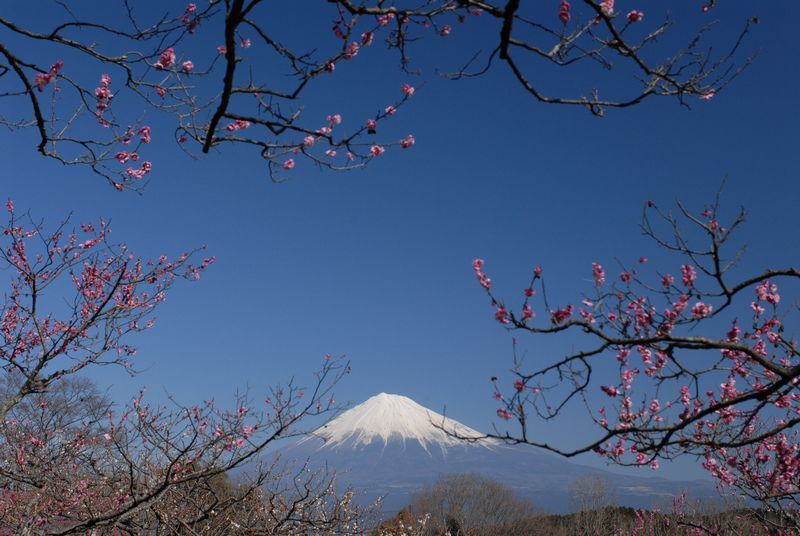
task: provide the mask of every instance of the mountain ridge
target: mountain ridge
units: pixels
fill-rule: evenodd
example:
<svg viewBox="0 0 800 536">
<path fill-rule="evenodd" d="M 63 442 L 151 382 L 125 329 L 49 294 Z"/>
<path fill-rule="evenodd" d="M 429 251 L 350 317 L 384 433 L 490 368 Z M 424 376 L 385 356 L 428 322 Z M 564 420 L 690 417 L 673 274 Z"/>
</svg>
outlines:
<svg viewBox="0 0 800 536">
<path fill-rule="evenodd" d="M 640 508 L 668 505 L 682 490 L 689 490 L 694 498 L 718 497 L 712 481 L 671 481 L 658 476 L 637 476 L 620 474 L 572 462 L 564 458 L 523 445 L 509 445 L 497 440 L 464 441 L 447 434 L 433 423 L 439 423 L 462 436 L 477 438 L 483 435 L 465 425 L 422 406 L 406 396 L 380 393 L 336 417 L 310 434 L 281 449 L 281 456 L 286 460 L 309 461 L 312 467 L 335 469 L 340 485 L 363 491 L 362 497 L 367 503 L 384 496 L 383 510 L 392 514 L 409 503 L 414 493 L 447 473 L 477 473 L 496 479 L 543 508 L 555 513 L 566 513 L 571 510 L 573 485 L 581 478 L 598 476 L 605 480 L 618 505 Z"/>
</svg>

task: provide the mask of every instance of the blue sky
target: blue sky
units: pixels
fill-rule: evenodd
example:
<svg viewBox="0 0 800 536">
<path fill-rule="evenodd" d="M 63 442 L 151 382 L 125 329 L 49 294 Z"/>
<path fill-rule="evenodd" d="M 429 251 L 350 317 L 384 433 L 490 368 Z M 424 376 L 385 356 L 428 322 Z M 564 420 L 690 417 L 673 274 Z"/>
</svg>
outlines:
<svg viewBox="0 0 800 536">
<path fill-rule="evenodd" d="M 298 163 L 288 182 L 273 185 L 257 155 L 236 148 L 194 160 L 183 155 L 168 137 L 170 118 L 150 116 L 156 138 L 149 154 L 156 167 L 144 196 L 117 193 L 84 169 L 67 168 L 34 154 L 35 132 L 2 132 L 3 195 L 51 222 L 73 210 L 77 221 L 111 217 L 115 236 L 145 257 L 205 244 L 219 260 L 200 283 L 177 285 L 159 313 L 157 327 L 138 339 L 140 376 L 130 379 L 119 369 L 94 373 L 122 401 L 144 384 L 157 397 L 167 391 L 183 402 L 212 397 L 224 400 L 243 388 L 259 395 L 276 382 L 309 377 L 326 353 L 348 356 L 354 371 L 335 389 L 339 400 L 357 403 L 381 391 L 403 394 L 481 430 L 496 422 L 489 376 L 506 372 L 511 365 L 511 336 L 498 325 L 470 267 L 473 257 L 483 257 L 502 297 L 517 297 L 534 265 L 544 266 L 549 292 L 562 304 L 589 288 L 591 261 L 613 266 L 615 259 L 661 258 L 637 228 L 643 202 L 650 198 L 665 206 L 680 198 L 698 211 L 712 199 L 724 176 L 729 178 L 724 196 L 731 211 L 744 204 L 751 216 L 739 239 L 749 245 L 743 270 L 794 264 L 799 244 L 796 205 L 800 196 L 794 47 L 788 42 L 800 8 L 789 2 L 761 6 L 750 2 L 717 8 L 725 29 L 738 30 L 745 17 L 756 14 L 763 20 L 750 37 L 747 50 L 761 49 L 757 61 L 742 77 L 709 102 L 694 101 L 690 112 L 670 100 L 656 100 L 597 119 L 583 110 L 537 104 L 522 91 L 502 67 L 474 80 L 451 82 L 437 77 L 431 67 L 451 68 L 461 63 L 468 46 L 491 39 L 497 29 L 476 21 L 455 29 L 452 41 L 423 40 L 415 51 L 426 74 L 409 78 L 396 70 L 395 58 L 377 48 L 360 64 L 347 65 L 308 96 L 308 113 L 342 113 L 346 120 L 372 111 L 397 98 L 400 82 L 412 81 L 419 91 L 388 127 L 400 137 L 413 131 L 418 143 L 408 151 L 388 151 L 365 170 L 340 174 Z M 328 27 L 329 8 L 302 20 L 300 10 L 276 13 L 289 35 L 306 25 Z M 544 360 L 563 350 L 547 340 L 521 336 L 519 341 L 531 360 Z M 554 442 L 570 442 L 576 423 L 569 418 L 539 432 Z M 674 476 L 700 475 L 687 464 L 675 469 Z M 644 1 L 645 15 L 656 14 L 660 3 Z M 216 46 L 215 38 L 198 36 Z"/>
</svg>

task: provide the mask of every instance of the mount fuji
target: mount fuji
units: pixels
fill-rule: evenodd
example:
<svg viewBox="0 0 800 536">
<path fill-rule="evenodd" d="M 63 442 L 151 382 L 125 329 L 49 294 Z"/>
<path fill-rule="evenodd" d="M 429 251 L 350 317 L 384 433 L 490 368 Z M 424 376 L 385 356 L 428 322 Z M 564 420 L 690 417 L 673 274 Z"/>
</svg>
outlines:
<svg viewBox="0 0 800 536">
<path fill-rule="evenodd" d="M 621 505 L 647 509 L 656 504 L 663 506 L 684 489 L 694 498 L 717 497 L 712 481 L 678 482 L 656 477 L 622 475 L 570 462 L 565 459 L 524 445 L 511 446 L 495 440 L 483 439 L 468 441 L 457 439 L 444 432 L 442 428 L 467 438 L 479 438 L 482 434 L 462 424 L 426 408 L 405 396 L 381 393 L 350 409 L 308 435 L 281 449 L 282 459 L 310 463 L 311 467 L 325 467 L 335 469 L 339 483 L 364 493 L 364 499 L 370 501 L 383 495 L 383 508 L 387 513 L 396 511 L 408 504 L 413 494 L 442 475 L 450 473 L 476 473 L 486 475 L 512 488 L 520 495 L 530 499 L 539 507 L 555 513 L 571 511 L 571 490 L 575 481 L 584 477 L 600 476 L 605 480 L 614 500 Z"/>
</svg>

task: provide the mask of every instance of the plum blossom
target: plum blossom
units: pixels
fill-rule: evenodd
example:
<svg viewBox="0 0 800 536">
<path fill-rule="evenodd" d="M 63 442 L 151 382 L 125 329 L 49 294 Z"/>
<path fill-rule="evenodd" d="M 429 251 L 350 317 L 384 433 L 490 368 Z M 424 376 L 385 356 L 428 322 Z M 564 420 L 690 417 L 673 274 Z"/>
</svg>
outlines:
<svg viewBox="0 0 800 536">
<path fill-rule="evenodd" d="M 170 47 L 161 53 L 159 60 L 153 65 L 158 69 L 166 69 L 173 65 L 176 59 L 176 55 L 173 48 Z"/>
<path fill-rule="evenodd" d="M 228 131 L 232 132 L 240 130 L 249 128 L 250 122 L 246 120 L 238 119 L 232 123 L 230 123 L 225 127 Z"/>
<path fill-rule="evenodd" d="M 294 168 L 295 167 L 295 163 L 294 159 L 290 158 L 283 163 L 282 167 L 286 170 L 290 170 Z"/>
<path fill-rule="evenodd" d="M 600 4 L 601 10 L 605 16 L 610 16 L 614 13 L 614 8 L 615 0 L 603 0 Z"/>
<path fill-rule="evenodd" d="M 190 60 L 188 60 L 183 62 L 181 67 L 183 72 L 188 73 L 192 72 L 194 68 L 194 63 Z"/>
<path fill-rule="evenodd" d="M 525 304 L 523 307 L 523 311 L 522 320 L 526 322 L 531 319 L 535 317 L 535 314 L 529 304 Z"/>
<path fill-rule="evenodd" d="M 710 100 L 715 96 L 716 92 L 714 89 L 710 89 L 702 94 L 699 98 L 702 100 L 706 101 Z"/>
<path fill-rule="evenodd" d="M 756 291 L 759 301 L 764 301 L 774 305 L 780 302 L 780 295 L 778 292 L 777 285 L 773 284 L 768 280 L 766 280 L 756 287 Z"/>
<path fill-rule="evenodd" d="M 106 127 L 110 125 L 108 123 L 103 117 L 103 113 L 108 107 L 114 95 L 111 91 L 111 77 L 105 74 L 100 77 L 100 85 L 94 89 L 94 95 L 97 100 L 95 107 L 97 110 L 97 116 L 101 124 Z"/>
<path fill-rule="evenodd" d="M 477 258 L 473 260 L 472 264 L 477 280 L 478 278 L 479 283 L 484 289 L 489 290 L 491 286 L 491 279 L 486 276 L 482 269 L 485 262 L 483 259 Z"/>
<path fill-rule="evenodd" d="M 395 17 L 396 16 L 392 13 L 388 13 L 379 17 L 378 18 L 378 24 L 381 26 L 387 26 Z"/>
<path fill-rule="evenodd" d="M 310 135 L 306 136 L 303 140 L 303 145 L 307 147 L 310 147 L 314 145 L 315 141 L 315 137 Z"/>
<path fill-rule="evenodd" d="M 415 92 L 415 88 L 407 83 L 403 83 L 401 86 L 401 90 L 407 97 L 411 97 L 414 93 Z"/>
<path fill-rule="evenodd" d="M 601 386 L 601 390 L 609 396 L 612 397 L 616 397 L 618 394 L 618 390 L 616 387 L 612 386 Z"/>
<path fill-rule="evenodd" d="M 598 263 L 592 263 L 592 274 L 594 278 L 596 286 L 601 286 L 605 281 L 605 273 L 603 267 Z"/>
<path fill-rule="evenodd" d="M 560 324 L 564 322 L 572 315 L 573 311 L 573 307 L 571 304 L 564 308 L 556 310 L 551 312 L 552 319 L 555 324 Z"/>
<path fill-rule="evenodd" d="M 642 20 L 645 14 L 641 11 L 635 10 L 631 10 L 627 15 L 627 19 L 630 23 L 634 23 L 638 22 Z"/>
<path fill-rule="evenodd" d="M 356 56 L 357 56 L 359 50 L 361 45 L 357 42 L 353 41 L 354 42 L 350 42 L 347 48 L 347 52 L 341 57 L 345 60 L 349 60 Z"/>
<path fill-rule="evenodd" d="M 696 271 L 694 267 L 690 265 L 682 265 L 681 269 L 682 273 L 682 281 L 684 285 L 688 287 L 692 286 L 697 276 Z"/>
<path fill-rule="evenodd" d="M 368 119 L 366 123 L 366 126 L 369 134 L 373 134 L 376 133 L 376 124 L 377 126 L 376 120 L 372 119 Z"/>
<path fill-rule="evenodd" d="M 510 322 L 508 313 L 506 309 L 501 305 L 499 305 L 496 310 L 495 314 L 495 318 L 499 323 L 504 324 L 509 324 Z"/>
<path fill-rule="evenodd" d="M 559 8 L 559 19 L 562 23 L 566 24 L 570 22 L 571 17 L 570 12 L 571 4 L 566 0 L 561 0 Z"/>
<path fill-rule="evenodd" d="M 453 28 L 449 25 L 444 25 L 439 32 L 439 35 L 444 37 L 449 36 Z"/>
<path fill-rule="evenodd" d="M 147 126 L 143 126 L 136 132 L 140 137 L 141 142 L 147 144 L 151 143 L 151 127 Z"/>
<path fill-rule="evenodd" d="M 45 73 L 37 73 L 34 79 L 34 84 L 39 92 L 44 92 L 44 87 L 55 80 L 59 71 L 60 71 L 63 66 L 63 61 L 59 60 L 51 66 L 49 72 Z"/>
<path fill-rule="evenodd" d="M 371 156 L 378 156 L 382 155 L 385 151 L 385 149 L 381 146 L 376 144 L 371 146 L 370 151 Z"/>
<path fill-rule="evenodd" d="M 152 164 L 146 161 L 138 168 L 128 168 L 125 172 L 127 176 L 136 181 L 141 180 L 144 176 L 150 172 L 152 168 Z"/>
<path fill-rule="evenodd" d="M 414 145 L 415 141 L 415 139 L 413 135 L 410 134 L 405 138 L 399 141 L 401 148 L 405 149 L 409 148 Z"/>
<path fill-rule="evenodd" d="M 501 408 L 497 410 L 497 416 L 505 420 L 508 420 L 512 418 L 512 414 L 504 408 Z"/>
</svg>

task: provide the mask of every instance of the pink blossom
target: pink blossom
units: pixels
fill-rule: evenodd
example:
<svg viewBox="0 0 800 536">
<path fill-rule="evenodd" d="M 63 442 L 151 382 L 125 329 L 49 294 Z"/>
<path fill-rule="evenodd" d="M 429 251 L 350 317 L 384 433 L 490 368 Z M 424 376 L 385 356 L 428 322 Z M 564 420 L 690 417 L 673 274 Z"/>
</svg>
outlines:
<svg viewBox="0 0 800 536">
<path fill-rule="evenodd" d="M 334 114 L 332 115 L 328 115 L 326 119 L 330 125 L 337 125 L 341 124 L 342 120 L 342 118 L 340 114 Z"/>
<path fill-rule="evenodd" d="M 141 142 L 148 144 L 151 142 L 151 127 L 147 126 L 143 126 L 136 132 L 140 137 Z"/>
<path fill-rule="evenodd" d="M 560 324 L 564 322 L 572 315 L 573 311 L 573 307 L 571 304 L 564 308 L 556 310 L 551 312 L 552 319 L 555 324 Z"/>
<path fill-rule="evenodd" d="M 101 77 L 99 86 L 95 90 L 95 96 L 97 100 L 96 108 L 98 112 L 102 113 L 106 109 L 107 109 L 113 96 L 110 90 L 110 86 L 111 80 L 109 74 L 103 74 Z"/>
<path fill-rule="evenodd" d="M 295 167 L 295 163 L 294 159 L 290 158 L 283 163 L 282 167 L 286 170 L 290 170 L 294 168 Z"/>
<path fill-rule="evenodd" d="M 231 131 L 231 132 L 249 128 L 250 122 L 246 120 L 238 119 L 232 123 L 230 123 L 226 126 L 226 130 Z"/>
<path fill-rule="evenodd" d="M 414 145 L 415 141 L 415 139 L 413 135 L 409 134 L 408 136 L 399 142 L 401 148 L 405 149 L 409 148 Z"/>
<path fill-rule="evenodd" d="M 338 151 L 331 149 L 329 149 L 325 151 L 325 154 L 330 157 L 332 157 L 336 156 L 337 152 Z"/>
<path fill-rule="evenodd" d="M 441 30 L 440 28 L 439 35 L 444 37 L 449 36 L 452 30 L 452 29 L 450 25 L 446 25 L 441 28 Z"/>
<path fill-rule="evenodd" d="M 161 53 L 159 60 L 153 66 L 159 69 L 166 69 L 173 65 L 176 59 L 176 55 L 173 48 L 170 47 Z"/>
<path fill-rule="evenodd" d="M 217 50 L 218 54 L 223 55 L 225 55 L 227 52 L 227 48 L 225 45 L 221 45 L 217 47 Z"/>
<path fill-rule="evenodd" d="M 315 140 L 314 136 L 309 135 L 304 138 L 303 141 L 304 146 L 309 147 L 313 146 L 315 142 Z"/>
<path fill-rule="evenodd" d="M 528 322 L 526 321 L 530 320 L 535 317 L 535 314 L 529 304 L 525 304 L 523 307 L 523 313 L 522 317 L 523 321 Z"/>
<path fill-rule="evenodd" d="M 387 26 L 395 17 L 394 13 L 389 13 L 378 17 L 378 24 L 381 26 Z"/>
<path fill-rule="evenodd" d="M 343 59 L 347 60 L 351 59 L 357 55 L 360 48 L 360 43 L 353 41 L 348 44 L 347 48 L 347 52 L 343 55 Z"/>
<path fill-rule="evenodd" d="M 414 93 L 415 92 L 415 88 L 407 83 L 403 83 L 401 86 L 401 90 L 407 97 L 411 97 Z"/>
<path fill-rule="evenodd" d="M 694 267 L 690 265 L 682 265 L 681 269 L 682 273 L 682 281 L 684 285 L 688 287 L 692 286 L 695 280 L 697 275 Z"/>
<path fill-rule="evenodd" d="M 385 108 L 385 113 L 388 115 L 393 115 L 396 113 L 396 109 L 394 106 L 390 105 Z"/>
<path fill-rule="evenodd" d="M 592 274 L 594 278 L 596 286 L 600 286 L 605 283 L 605 274 L 604 270 L 600 264 L 596 263 L 592 263 Z"/>
<path fill-rule="evenodd" d="M 242 40 L 240 44 L 240 47 L 244 49 L 247 49 L 251 47 L 251 40 L 248 38 L 246 38 Z"/>
<path fill-rule="evenodd" d="M 702 94 L 699 98 L 702 100 L 707 101 L 711 99 L 715 96 L 717 90 L 711 89 Z"/>
<path fill-rule="evenodd" d="M 103 436 L 106 441 L 111 441 L 112 439 L 112 438 L 111 434 L 107 433 L 105 433 L 104 436 Z"/>
<path fill-rule="evenodd" d="M 373 145 L 370 149 L 370 154 L 373 156 L 379 156 L 385 152 L 385 150 L 382 146 L 378 145 Z"/>
<path fill-rule="evenodd" d="M 369 31 L 367 32 L 362 33 L 361 38 L 362 38 L 361 43 L 364 46 L 368 46 L 372 44 L 374 37 L 374 33 Z"/>
<path fill-rule="evenodd" d="M 491 286 L 491 279 L 486 276 L 482 269 L 485 262 L 483 259 L 475 258 L 472 263 L 473 269 L 478 280 L 481 286 L 487 290 L 489 290 Z"/>
<path fill-rule="evenodd" d="M 37 73 L 34 79 L 34 84 L 37 88 L 39 92 L 43 92 L 45 86 L 52 82 L 56 79 L 58 73 L 63 66 L 63 61 L 59 60 L 54 64 L 52 65 L 49 72 L 45 73 Z"/>
<path fill-rule="evenodd" d="M 520 379 L 516 379 L 514 383 L 514 387 L 517 392 L 521 392 L 524 390 L 525 386 L 524 382 Z"/>
<path fill-rule="evenodd" d="M 194 67 L 194 63 L 190 60 L 188 60 L 182 63 L 182 69 L 185 73 L 189 73 L 193 71 Z"/>
<path fill-rule="evenodd" d="M 541 277 L 542 273 L 543 270 L 541 266 L 536 266 L 533 271 L 535 277 Z"/>
<path fill-rule="evenodd" d="M 600 4 L 601 10 L 605 16 L 609 16 L 613 15 L 615 0 L 603 0 Z"/>
<path fill-rule="evenodd" d="M 571 17 L 570 12 L 571 4 L 566 0 L 561 0 L 559 8 L 559 18 L 562 23 L 566 24 L 570 21 Z"/>
<path fill-rule="evenodd" d="M 711 305 L 706 304 L 702 302 L 697 302 L 694 306 L 691 311 L 694 317 L 699 319 L 706 317 L 710 315 L 713 309 Z"/>
<path fill-rule="evenodd" d="M 499 417 L 503 419 L 508 420 L 512 418 L 512 416 L 510 412 L 503 408 L 499 408 L 496 412 L 498 416 Z"/>
<path fill-rule="evenodd" d="M 642 20 L 645 14 L 641 11 L 633 10 L 627 14 L 627 19 L 630 23 L 634 23 L 638 22 Z"/>
<path fill-rule="evenodd" d="M 775 305 L 780 302 L 780 293 L 779 295 L 777 285 L 770 283 L 770 280 L 765 280 L 755 288 L 759 301 L 765 301 L 771 304 Z"/>
<path fill-rule="evenodd" d="M 366 128 L 367 126 L 368 133 L 373 134 L 376 132 L 376 120 L 372 119 L 368 119 L 366 123 Z"/>
<path fill-rule="evenodd" d="M 616 397 L 618 394 L 618 390 L 616 387 L 612 386 L 601 386 L 601 390 L 609 396 L 612 397 Z"/>
<path fill-rule="evenodd" d="M 140 168 L 128 168 L 125 172 L 127 176 L 135 180 L 141 180 L 144 176 L 150 172 L 152 168 L 152 163 L 145 161 L 147 162 L 143 162 Z"/>
</svg>

